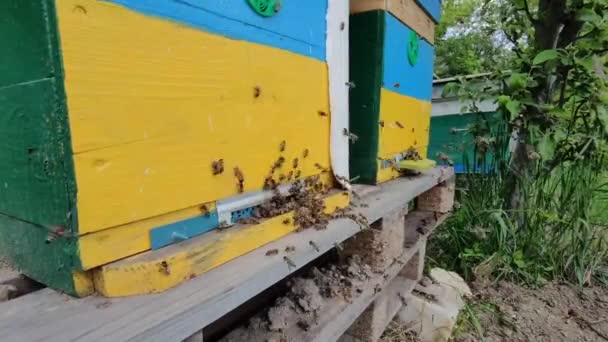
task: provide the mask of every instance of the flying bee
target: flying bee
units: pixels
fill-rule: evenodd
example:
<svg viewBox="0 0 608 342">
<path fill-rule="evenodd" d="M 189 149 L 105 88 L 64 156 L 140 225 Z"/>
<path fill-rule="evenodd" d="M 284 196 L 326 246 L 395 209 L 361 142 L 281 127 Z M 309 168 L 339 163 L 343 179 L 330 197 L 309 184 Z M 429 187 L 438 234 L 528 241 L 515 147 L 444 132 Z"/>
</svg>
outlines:
<svg viewBox="0 0 608 342">
<path fill-rule="evenodd" d="M 396 124 L 398 127 L 403 129 L 404 128 L 403 124 L 398 121 L 396 121 Z"/>
<path fill-rule="evenodd" d="M 309 150 L 307 149 L 306 148 L 303 152 L 303 158 L 307 158 L 309 154 Z"/>
</svg>

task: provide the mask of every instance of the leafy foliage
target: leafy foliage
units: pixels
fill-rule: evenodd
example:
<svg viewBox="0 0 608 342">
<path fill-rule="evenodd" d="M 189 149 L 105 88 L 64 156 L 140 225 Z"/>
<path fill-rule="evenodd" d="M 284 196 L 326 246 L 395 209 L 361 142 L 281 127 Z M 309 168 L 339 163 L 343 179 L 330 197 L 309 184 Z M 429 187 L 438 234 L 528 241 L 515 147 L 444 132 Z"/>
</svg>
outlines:
<svg viewBox="0 0 608 342">
<path fill-rule="evenodd" d="M 541 0 L 534 2 L 516 0 L 489 2 L 497 15 L 487 17 L 500 19 L 494 22 L 511 44 L 514 56 L 510 61 L 510 70 L 494 70 L 481 82 L 482 86 L 472 84 L 464 79 L 446 89 L 458 95 L 468 109 L 476 109 L 476 103 L 489 97 L 495 98 L 505 129 L 488 138 L 488 131 L 470 130 L 479 143 L 475 150 L 493 154 L 490 168 L 481 168 L 487 172 L 467 174 L 461 178 L 460 208 L 436 237 L 436 250 L 442 260 L 469 277 L 487 277 L 514 279 L 534 285 L 549 279 L 560 278 L 584 285 L 603 274 L 608 257 L 608 222 L 596 203 L 606 203 L 606 185 L 608 142 L 608 86 L 605 73 L 606 53 L 608 49 L 608 0 Z M 484 156 L 473 162 L 487 162 L 488 158 Z"/>
<path fill-rule="evenodd" d="M 498 68 L 508 68 L 509 61 L 513 53 L 505 46 L 508 42 L 501 36 L 496 24 L 496 19 L 489 20 L 493 15 L 492 6 L 482 0 L 447 0 L 442 3 L 442 18 L 436 30 L 436 40 L 435 49 L 436 53 L 435 70 L 436 75 L 440 78 L 489 72 Z"/>
</svg>

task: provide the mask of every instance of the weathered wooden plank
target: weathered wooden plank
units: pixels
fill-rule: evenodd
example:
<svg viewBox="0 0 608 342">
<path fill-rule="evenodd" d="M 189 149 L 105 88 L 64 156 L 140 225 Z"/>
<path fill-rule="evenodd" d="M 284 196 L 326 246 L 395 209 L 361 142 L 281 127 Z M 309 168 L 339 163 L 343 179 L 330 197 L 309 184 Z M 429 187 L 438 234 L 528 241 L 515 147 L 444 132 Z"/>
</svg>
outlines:
<svg viewBox="0 0 608 342">
<path fill-rule="evenodd" d="M 228 229 L 202 235 L 183 242 L 114 262 L 95 270 L 95 287 L 98 292 L 108 297 L 118 297 L 161 292 L 202 274 L 225 263 L 282 237 L 298 229 L 294 222 L 294 211 L 264 220 L 252 225 L 237 225 Z M 335 190 L 324 198 L 325 211 L 328 215 L 338 208 L 347 208 L 350 202 L 348 194 Z"/>
<path fill-rule="evenodd" d="M 208 273 L 161 294 L 108 300 L 104 298 L 94 297 L 75 299 L 47 290 L 17 299 L 0 305 L 0 340 L 13 341 L 131 341 L 181 341 L 222 316 L 335 246 L 336 242 L 344 241 L 361 230 L 355 222 L 345 219 L 331 221 L 326 230 L 307 230 L 289 235 L 262 248 L 255 250 Z M 454 176 L 452 168 L 436 168 L 418 177 L 398 179 L 370 189 L 361 200 L 369 206 L 360 210 L 370 221 L 374 221 L 396 208 L 406 206 L 411 200 L 444 180 Z M 296 250 L 291 257 L 296 266 L 290 268 L 280 255 L 271 257 L 265 256 L 266 250 L 275 248 L 282 250 L 287 246 L 295 246 Z M 308 241 L 314 241 L 318 249 L 312 247 Z"/>
</svg>

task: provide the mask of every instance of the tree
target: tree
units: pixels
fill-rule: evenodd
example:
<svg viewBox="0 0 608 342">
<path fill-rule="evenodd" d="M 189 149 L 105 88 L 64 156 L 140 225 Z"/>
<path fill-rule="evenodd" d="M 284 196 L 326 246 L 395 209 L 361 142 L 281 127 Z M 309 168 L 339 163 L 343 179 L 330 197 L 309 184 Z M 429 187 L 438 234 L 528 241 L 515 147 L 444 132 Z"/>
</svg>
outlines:
<svg viewBox="0 0 608 342">
<path fill-rule="evenodd" d="M 606 109 L 606 82 L 603 76 L 603 57 L 608 46 L 608 27 L 606 15 L 607 0 L 540 0 L 535 7 L 526 0 L 518 0 L 510 2 L 499 2 L 498 6 L 504 34 L 513 45 L 513 50 L 516 55 L 511 73 L 495 73 L 493 80 L 500 83 L 501 94 L 499 98 L 500 110 L 518 133 L 511 160 L 508 186 L 511 190 L 508 205 L 511 209 L 519 207 L 521 186 L 521 180 L 532 176 L 533 166 L 539 161 L 543 163 L 543 172 L 547 172 L 565 163 L 584 162 L 591 166 L 593 162 L 602 161 L 606 150 L 606 136 L 608 120 Z"/>
<path fill-rule="evenodd" d="M 436 30 L 436 51 L 435 74 L 440 78 L 490 72 L 499 68 L 507 68 L 512 53 L 508 46 L 510 43 L 504 39 L 495 20 L 488 20 L 496 15 L 494 7 L 480 0 L 448 0 L 443 2 L 442 9 L 442 18 Z"/>
</svg>

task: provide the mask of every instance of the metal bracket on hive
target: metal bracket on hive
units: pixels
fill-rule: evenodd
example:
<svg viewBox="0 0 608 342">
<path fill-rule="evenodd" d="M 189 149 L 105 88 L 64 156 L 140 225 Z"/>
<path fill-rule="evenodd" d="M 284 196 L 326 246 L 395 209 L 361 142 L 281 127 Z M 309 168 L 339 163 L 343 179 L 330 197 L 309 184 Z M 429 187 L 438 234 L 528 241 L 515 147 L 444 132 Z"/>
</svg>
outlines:
<svg viewBox="0 0 608 342">
<path fill-rule="evenodd" d="M 217 201 L 217 210 L 219 223 L 220 227 L 228 227 L 238 223 L 238 220 L 252 216 L 254 208 L 271 199 L 274 195 L 272 191 L 265 191 L 261 190 L 228 198 L 228 199 Z M 277 188 L 282 195 L 288 194 L 292 184 L 288 183 L 282 185 Z"/>
<path fill-rule="evenodd" d="M 276 15 L 280 11 L 281 5 L 282 0 L 247 0 L 247 1 L 251 7 L 258 15 L 266 17 L 270 17 Z"/>
</svg>

